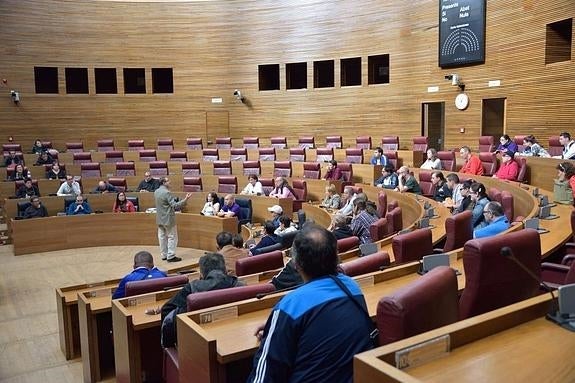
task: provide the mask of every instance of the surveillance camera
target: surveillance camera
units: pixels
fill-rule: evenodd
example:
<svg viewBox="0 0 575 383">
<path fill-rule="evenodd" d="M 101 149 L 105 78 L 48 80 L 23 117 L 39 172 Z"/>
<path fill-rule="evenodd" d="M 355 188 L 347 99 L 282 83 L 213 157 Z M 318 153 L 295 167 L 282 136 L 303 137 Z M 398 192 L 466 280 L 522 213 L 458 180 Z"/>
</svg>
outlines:
<svg viewBox="0 0 575 383">
<path fill-rule="evenodd" d="M 445 75 L 445 79 L 451 81 L 453 76 L 451 74 L 449 75 Z"/>
<path fill-rule="evenodd" d="M 460 81 L 459 75 L 455 74 L 450 75 L 452 76 L 452 85 L 454 86 L 458 86 Z"/>
<path fill-rule="evenodd" d="M 11 91 L 11 96 L 12 100 L 14 103 L 18 103 L 20 101 L 20 97 L 19 92 L 12 90 Z"/>
<path fill-rule="evenodd" d="M 240 91 L 241 90 L 235 89 L 233 93 L 233 94 L 237 99 L 241 99 L 242 97 L 242 95 Z"/>
</svg>

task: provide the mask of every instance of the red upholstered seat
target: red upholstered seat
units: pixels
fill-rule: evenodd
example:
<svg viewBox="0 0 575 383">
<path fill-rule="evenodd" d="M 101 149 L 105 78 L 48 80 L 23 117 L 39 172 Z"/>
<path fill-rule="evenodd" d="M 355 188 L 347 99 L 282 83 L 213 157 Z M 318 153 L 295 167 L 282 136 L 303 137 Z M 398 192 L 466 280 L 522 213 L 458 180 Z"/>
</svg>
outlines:
<svg viewBox="0 0 575 383">
<path fill-rule="evenodd" d="M 139 151 L 139 157 L 140 161 L 145 162 L 157 161 L 156 149 L 145 149 Z"/>
<path fill-rule="evenodd" d="M 345 182 L 343 183 L 350 184 L 353 182 L 353 168 L 351 163 L 339 163 L 338 166 L 340 169 L 342 173 L 343 179 Z"/>
<path fill-rule="evenodd" d="M 392 246 L 395 262 L 400 264 L 408 262 L 415 261 L 422 259 L 424 255 L 429 255 L 433 253 L 432 236 L 431 230 L 428 228 L 423 229 L 418 229 L 405 234 L 401 234 L 394 237 L 392 241 Z"/>
<path fill-rule="evenodd" d="M 388 163 L 393 165 L 395 169 L 398 169 L 398 156 L 397 151 L 386 151 L 384 150 L 383 154 L 385 155 L 388 161 Z"/>
<path fill-rule="evenodd" d="M 215 143 L 217 149 L 230 149 L 232 145 L 231 138 L 232 137 L 217 137 Z"/>
<path fill-rule="evenodd" d="M 300 137 L 298 140 L 298 146 L 303 149 L 311 149 L 315 147 L 315 138 L 312 136 L 303 136 L 305 137 Z"/>
<path fill-rule="evenodd" d="M 188 311 L 200 310 L 209 307 L 216 306 L 252 298 L 261 293 L 266 293 L 276 291 L 272 283 L 261 283 L 259 284 L 208 291 L 189 294 L 187 298 L 187 305 Z"/>
<path fill-rule="evenodd" d="M 564 148 L 559 141 L 559 136 L 552 136 L 550 137 L 549 138 L 549 146 L 548 153 L 552 156 L 561 156 Z"/>
<path fill-rule="evenodd" d="M 292 166 L 291 161 L 275 161 L 274 164 L 274 169 L 273 173 L 274 177 L 291 177 L 292 173 Z"/>
<path fill-rule="evenodd" d="M 110 150 L 105 152 L 105 162 L 108 163 L 113 163 L 124 162 L 124 160 L 123 151 Z"/>
<path fill-rule="evenodd" d="M 135 164 L 132 162 L 116 162 L 116 176 L 120 176 L 123 177 L 128 176 L 132 176 L 136 175 L 135 168 Z"/>
<path fill-rule="evenodd" d="M 126 283 L 125 290 L 125 297 L 139 295 L 162 290 L 166 288 L 172 288 L 181 287 L 187 283 L 188 283 L 188 275 L 179 275 L 177 276 L 173 276 L 162 278 L 157 278 L 138 281 L 134 281 Z"/>
<path fill-rule="evenodd" d="M 257 175 L 261 174 L 261 170 L 260 161 L 244 161 L 242 165 L 243 165 L 243 174 L 246 175 L 250 175 L 252 174 Z"/>
<path fill-rule="evenodd" d="M 265 195 L 269 195 L 269 193 L 273 190 L 275 186 L 274 179 L 272 178 L 259 178 L 259 181 L 262 185 L 263 190 Z"/>
<path fill-rule="evenodd" d="M 19 153 L 22 153 L 22 148 L 21 144 L 10 143 L 8 144 L 3 144 L 2 146 L 3 154 L 5 157 L 10 153 L 8 152 L 12 151 Z"/>
<path fill-rule="evenodd" d="M 527 136 L 525 135 L 516 135 L 515 137 L 514 135 L 513 142 L 517 145 L 518 149 L 518 152 L 523 152 L 525 148 L 524 144 L 523 146 L 524 138 Z"/>
<path fill-rule="evenodd" d="M 287 148 L 287 141 L 286 137 L 271 137 L 270 142 L 271 140 L 271 146 L 277 149 L 283 149 Z"/>
<path fill-rule="evenodd" d="M 356 236 L 352 236 L 350 237 L 344 238 L 337 240 L 337 249 L 338 253 L 343 253 L 353 249 L 357 249 L 359 246 L 360 242 L 358 237 Z"/>
<path fill-rule="evenodd" d="M 230 175 L 232 174 L 231 161 L 219 161 L 219 160 L 213 162 L 213 174 L 216 175 Z"/>
<path fill-rule="evenodd" d="M 514 201 L 513 194 L 506 190 L 505 190 L 501 192 L 501 203 L 506 217 L 508 218 L 509 222 L 513 222 L 515 218 L 514 211 Z"/>
<path fill-rule="evenodd" d="M 302 203 L 307 202 L 307 184 L 305 180 L 294 179 L 292 183 L 292 187 L 295 194 L 296 198 L 293 203 L 293 211 L 295 212 L 302 208 Z"/>
<path fill-rule="evenodd" d="M 434 187 L 432 183 L 431 178 L 432 172 L 428 171 L 424 171 L 422 170 L 419 174 L 419 184 L 423 195 L 427 197 L 433 197 L 434 193 Z"/>
<path fill-rule="evenodd" d="M 390 234 L 388 222 L 386 218 L 380 218 L 370 225 L 369 230 L 371 239 L 373 242 L 378 241 L 386 237 Z"/>
<path fill-rule="evenodd" d="M 334 156 L 333 148 L 317 148 L 316 151 L 316 161 L 319 162 L 325 162 L 333 160 Z"/>
<path fill-rule="evenodd" d="M 343 263 L 339 266 L 343 273 L 349 276 L 354 276 L 366 274 L 372 272 L 379 271 L 381 267 L 390 265 L 390 258 L 388 253 L 384 251 L 379 251 L 379 252 Z"/>
<path fill-rule="evenodd" d="M 86 163 L 81 163 L 81 177 L 101 177 L 100 163 L 88 162 L 84 162 Z"/>
<path fill-rule="evenodd" d="M 321 177 L 321 167 L 320 163 L 314 162 L 307 162 L 303 164 L 303 176 L 304 178 L 315 179 L 320 179 Z"/>
<path fill-rule="evenodd" d="M 541 264 L 541 279 L 545 282 L 553 287 L 557 287 L 562 285 L 571 284 L 575 283 L 575 262 L 571 262 L 570 266 L 562 264 L 558 264 L 546 262 Z"/>
<path fill-rule="evenodd" d="M 468 210 L 446 218 L 445 225 L 446 237 L 446 241 L 442 250 L 442 252 L 447 252 L 464 247 L 465 243 L 473 237 L 472 224 L 471 225 L 472 217 L 472 212 Z"/>
<path fill-rule="evenodd" d="M 471 240 L 464 245 L 463 261 L 465 273 L 465 288 L 460 299 L 459 316 L 461 320 L 509 305 L 536 296 L 539 290 L 539 282 L 534 279 L 512 260 L 501 255 L 501 248 L 510 247 L 515 257 L 537 276 L 541 276 L 541 250 L 540 237 L 536 230 L 525 229 L 503 235 Z"/>
<path fill-rule="evenodd" d="M 382 191 L 378 193 L 378 199 L 377 212 L 380 218 L 382 218 L 386 217 L 387 211 L 387 194 L 383 191 Z"/>
<path fill-rule="evenodd" d="M 235 176 L 219 176 L 218 179 L 218 193 L 235 194 L 237 194 L 237 177 Z"/>
<path fill-rule="evenodd" d="M 238 259 L 236 262 L 235 267 L 236 275 L 239 276 L 248 275 L 281 268 L 284 266 L 283 255 L 282 251 L 277 250 L 271 252 Z"/>
<path fill-rule="evenodd" d="M 199 150 L 203 149 L 203 146 L 202 139 L 197 137 L 190 137 L 186 139 L 186 145 L 189 150 Z"/>
<path fill-rule="evenodd" d="M 346 151 L 346 157 L 345 161 L 349 163 L 363 163 L 364 159 L 363 153 L 363 149 L 359 148 L 347 148 Z"/>
<path fill-rule="evenodd" d="M 208 148 L 204 149 L 203 150 L 203 154 L 202 159 L 205 161 L 212 161 L 210 162 L 217 161 L 219 158 L 219 154 L 218 149 Z"/>
<path fill-rule="evenodd" d="M 395 151 L 399 150 L 399 137 L 397 136 L 387 136 L 382 138 L 381 143 L 381 148 L 385 151 Z"/>
<path fill-rule="evenodd" d="M 482 152 L 480 153 L 479 154 L 479 159 L 481 160 L 483 167 L 484 172 L 483 176 L 491 176 L 496 173 L 496 172 L 498 168 L 498 163 L 497 158 L 495 153 L 487 152 Z"/>
<path fill-rule="evenodd" d="M 501 203 L 502 203 L 502 195 L 500 190 L 496 188 L 492 187 L 490 187 L 487 191 L 488 196 L 491 201 L 495 201 Z"/>
<path fill-rule="evenodd" d="M 517 181 L 521 183 L 529 183 L 528 167 L 527 164 L 526 158 L 522 157 L 516 157 L 515 160 L 518 164 L 519 168 L 518 176 L 517 177 Z"/>
<path fill-rule="evenodd" d="M 230 160 L 233 161 L 246 161 L 247 159 L 247 149 L 245 148 L 231 148 L 230 151 Z"/>
<path fill-rule="evenodd" d="M 172 151 L 174 148 L 173 139 L 169 138 L 161 138 L 157 140 L 157 150 L 167 150 Z"/>
<path fill-rule="evenodd" d="M 441 164 L 443 170 L 450 171 L 452 172 L 456 170 L 456 156 L 454 151 L 439 151 L 438 153 L 437 151 L 437 156 L 440 160 Z"/>
<path fill-rule="evenodd" d="M 140 151 L 145 149 L 144 140 L 142 139 L 131 139 L 133 140 L 128 140 L 128 151 Z"/>
<path fill-rule="evenodd" d="M 90 152 L 76 152 L 78 153 L 73 153 L 73 160 L 74 164 L 80 164 L 85 163 L 92 162 L 92 157 Z"/>
<path fill-rule="evenodd" d="M 259 148 L 259 137 L 244 137 L 243 140 L 243 147 L 247 149 L 255 149 Z"/>
<path fill-rule="evenodd" d="M 429 146 L 428 143 L 428 137 L 424 136 L 419 136 L 421 137 L 413 137 L 413 146 L 412 150 L 415 151 L 426 152 Z"/>
<path fill-rule="evenodd" d="M 171 161 L 182 162 L 186 162 L 187 160 L 187 152 L 185 151 L 171 151 L 169 160 Z"/>
<path fill-rule="evenodd" d="M 365 149 L 371 149 L 372 145 L 372 143 L 371 136 L 360 136 L 356 137 L 356 148 Z"/>
<path fill-rule="evenodd" d="M 128 189 L 127 184 L 126 178 L 124 177 L 109 177 L 108 179 L 108 183 L 112 185 L 116 188 L 118 192 L 124 192 Z"/>
<path fill-rule="evenodd" d="M 494 143 L 495 141 L 493 136 L 481 136 L 480 135 L 479 140 L 478 152 L 492 152 L 496 149 Z"/>
<path fill-rule="evenodd" d="M 66 151 L 69 152 L 73 153 L 84 152 L 83 142 L 68 142 L 64 145 L 66 145 Z"/>
<path fill-rule="evenodd" d="M 114 139 L 102 139 L 97 141 L 97 150 L 100 152 L 114 151 L 115 149 Z"/>
<path fill-rule="evenodd" d="M 187 176 L 199 176 L 201 173 L 200 163 L 198 162 L 190 162 L 186 161 L 181 163 L 182 171 L 182 175 Z"/>
<path fill-rule="evenodd" d="M 178 352 L 175 347 L 171 347 L 163 349 L 163 364 L 162 375 L 164 383 L 179 383 L 179 367 Z"/>
<path fill-rule="evenodd" d="M 434 269 L 415 281 L 397 290 L 390 295 L 382 298 L 379 302 L 377 308 L 377 326 L 379 330 L 379 344 L 384 345 L 453 323 L 458 320 L 458 289 L 457 278 L 453 269 L 446 266 L 441 266 Z"/>
<path fill-rule="evenodd" d="M 276 148 L 272 147 L 268 148 L 260 148 L 259 151 L 259 160 L 264 161 L 275 161 L 276 159 Z"/>
<path fill-rule="evenodd" d="M 289 157 L 290 161 L 301 162 L 305 161 L 306 159 L 306 152 L 304 148 L 290 148 L 289 151 Z"/>
<path fill-rule="evenodd" d="M 202 179 L 201 177 L 183 177 L 183 191 L 186 192 L 198 192 L 203 190 Z"/>
<path fill-rule="evenodd" d="M 326 147 L 329 148 L 341 148 L 343 147 L 342 136 L 327 136 L 326 139 Z"/>
<path fill-rule="evenodd" d="M 393 200 L 388 202 L 387 211 L 390 212 L 394 210 L 395 208 L 399 207 L 398 201 L 397 200 Z"/>
<path fill-rule="evenodd" d="M 164 176 L 169 174 L 167 163 L 167 161 L 153 161 L 149 162 L 149 171 L 152 176 Z"/>
</svg>

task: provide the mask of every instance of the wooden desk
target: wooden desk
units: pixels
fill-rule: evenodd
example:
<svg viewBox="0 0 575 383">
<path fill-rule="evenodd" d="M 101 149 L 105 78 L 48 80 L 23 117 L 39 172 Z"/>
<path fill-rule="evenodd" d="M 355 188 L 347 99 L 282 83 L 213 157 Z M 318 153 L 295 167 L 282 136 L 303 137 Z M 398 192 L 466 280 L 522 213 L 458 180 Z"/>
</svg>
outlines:
<svg viewBox="0 0 575 383">
<path fill-rule="evenodd" d="M 544 319 L 544 315 L 551 307 L 551 298 L 548 293 L 478 316 L 354 356 L 354 380 L 364 383 L 407 382 L 493 382 L 497 381 L 554 382 L 571 382 L 575 380 L 575 368 L 570 358 L 575 344 L 575 335 Z M 451 351 L 435 360 L 402 370 L 395 367 L 395 356 L 397 352 L 441 336 L 450 336 Z"/>
</svg>

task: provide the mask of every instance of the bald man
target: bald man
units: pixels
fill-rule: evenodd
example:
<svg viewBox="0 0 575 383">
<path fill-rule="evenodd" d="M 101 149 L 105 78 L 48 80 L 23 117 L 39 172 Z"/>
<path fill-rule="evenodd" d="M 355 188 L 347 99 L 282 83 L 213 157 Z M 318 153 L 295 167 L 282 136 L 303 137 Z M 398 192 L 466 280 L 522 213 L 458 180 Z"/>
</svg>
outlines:
<svg viewBox="0 0 575 383">
<path fill-rule="evenodd" d="M 227 194 L 224 198 L 224 203 L 219 212 L 218 211 L 218 216 L 223 217 L 239 217 L 240 211 L 240 207 L 235 201 L 235 197 L 231 194 Z"/>
</svg>

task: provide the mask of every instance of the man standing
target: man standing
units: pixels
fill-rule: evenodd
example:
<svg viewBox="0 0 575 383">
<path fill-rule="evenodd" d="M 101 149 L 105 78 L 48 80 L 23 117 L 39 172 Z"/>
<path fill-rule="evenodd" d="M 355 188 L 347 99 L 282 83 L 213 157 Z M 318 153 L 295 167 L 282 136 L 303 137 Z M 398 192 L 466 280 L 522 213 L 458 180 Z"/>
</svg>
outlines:
<svg viewBox="0 0 575 383">
<path fill-rule="evenodd" d="M 263 329 L 258 329 L 256 336 L 261 337 L 261 344 L 255 356 L 253 368 L 248 382 L 331 382 L 352 382 L 354 355 L 372 348 L 370 337 L 371 321 L 366 313 L 366 303 L 359 287 L 353 279 L 338 273 L 337 241 L 331 232 L 316 225 L 307 225 L 295 236 L 292 248 L 292 259 L 305 284 L 283 297 L 275 306 Z"/>
<path fill-rule="evenodd" d="M 187 193 L 183 200 L 178 201 L 176 197 L 172 195 L 169 188 L 170 182 L 168 177 L 163 177 L 160 181 L 160 187 L 154 193 L 156 209 L 156 220 L 158 227 L 158 236 L 162 260 L 166 260 L 169 262 L 177 262 L 183 260 L 175 255 L 178 242 L 178 238 L 175 214 L 175 209 L 179 208 L 187 203 L 187 200 L 191 197 L 191 193 Z"/>
<path fill-rule="evenodd" d="M 465 160 L 465 163 L 460 171 L 460 173 L 470 174 L 475 175 L 483 175 L 483 167 L 480 159 L 476 156 L 471 153 L 471 149 L 467 146 L 463 146 L 460 150 L 460 157 Z"/>
<path fill-rule="evenodd" d="M 148 251 L 140 251 L 134 255 L 134 262 L 133 271 L 125 276 L 120 282 L 111 299 L 116 299 L 125 297 L 125 286 L 127 282 L 139 281 L 157 278 L 162 278 L 168 276 L 165 272 L 158 269 L 154 266 L 153 256 Z"/>
<path fill-rule="evenodd" d="M 491 201 L 483 208 L 483 213 L 485 220 L 488 224 L 487 226 L 474 230 L 473 235 L 474 238 L 481 238 L 493 236 L 498 234 L 508 229 L 510 226 L 509 222 L 500 203 L 495 201 Z"/>
</svg>

